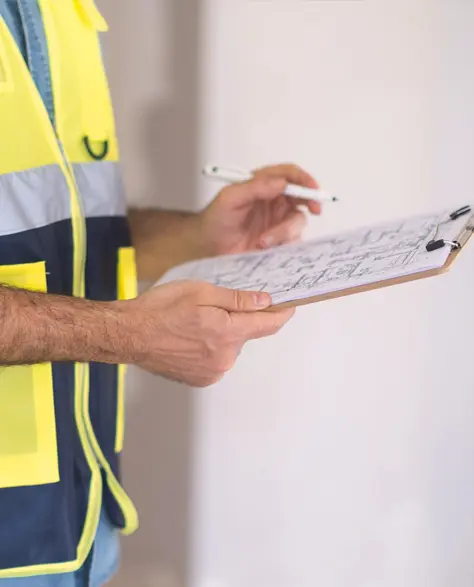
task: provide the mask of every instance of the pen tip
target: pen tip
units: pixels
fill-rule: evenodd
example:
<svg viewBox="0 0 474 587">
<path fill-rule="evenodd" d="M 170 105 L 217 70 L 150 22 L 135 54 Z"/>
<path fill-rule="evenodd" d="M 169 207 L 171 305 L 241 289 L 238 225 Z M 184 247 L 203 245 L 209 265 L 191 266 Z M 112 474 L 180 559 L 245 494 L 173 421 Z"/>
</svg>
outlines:
<svg viewBox="0 0 474 587">
<path fill-rule="evenodd" d="M 332 200 L 334 202 L 336 202 L 340 200 L 336 197 L 333 197 Z"/>
</svg>

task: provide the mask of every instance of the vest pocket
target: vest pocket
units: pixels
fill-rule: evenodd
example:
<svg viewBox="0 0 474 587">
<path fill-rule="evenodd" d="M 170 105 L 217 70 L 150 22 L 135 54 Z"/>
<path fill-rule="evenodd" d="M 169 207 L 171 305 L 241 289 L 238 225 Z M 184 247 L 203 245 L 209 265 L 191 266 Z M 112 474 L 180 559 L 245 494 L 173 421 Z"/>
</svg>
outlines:
<svg viewBox="0 0 474 587">
<path fill-rule="evenodd" d="M 135 255 L 135 251 L 133 247 L 123 247 L 118 250 L 117 287 L 117 296 L 119 300 L 127 300 L 137 297 L 137 279 Z M 117 401 L 116 431 L 115 444 L 115 452 L 120 453 L 123 449 L 125 421 L 124 423 L 125 399 L 124 388 L 127 369 L 127 365 L 118 365 Z"/>
<path fill-rule="evenodd" d="M 0 488 L 48 484 L 59 481 L 59 476 L 52 371 L 51 363 L 26 366 L 0 367 Z M 26 289 L 47 292 L 45 262 L 38 262 L 29 264 L 0 266 L 0 284 Z"/>
</svg>

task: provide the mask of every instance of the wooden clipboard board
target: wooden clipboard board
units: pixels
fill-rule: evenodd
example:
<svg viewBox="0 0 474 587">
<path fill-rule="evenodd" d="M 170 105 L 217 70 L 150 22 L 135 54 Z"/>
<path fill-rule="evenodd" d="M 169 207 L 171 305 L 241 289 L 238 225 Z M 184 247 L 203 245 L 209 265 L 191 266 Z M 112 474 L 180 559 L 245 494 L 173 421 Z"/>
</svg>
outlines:
<svg viewBox="0 0 474 587">
<path fill-rule="evenodd" d="M 404 276 L 382 280 L 368 284 L 327 293 L 307 298 L 276 304 L 263 311 L 274 312 L 287 308 L 292 308 L 344 297 L 356 294 L 379 289 L 441 275 L 448 272 L 462 251 L 466 246 L 471 238 L 474 231 L 474 214 L 472 214 L 461 232 L 455 242 L 459 244 L 457 248 L 452 250 L 445 264 L 440 268 L 422 271 Z"/>
</svg>

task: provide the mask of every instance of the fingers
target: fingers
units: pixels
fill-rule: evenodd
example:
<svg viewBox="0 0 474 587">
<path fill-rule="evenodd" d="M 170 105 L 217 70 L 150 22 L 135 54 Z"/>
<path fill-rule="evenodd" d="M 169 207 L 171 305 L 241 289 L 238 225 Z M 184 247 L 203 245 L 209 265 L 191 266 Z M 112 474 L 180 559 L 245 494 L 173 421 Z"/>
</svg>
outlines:
<svg viewBox="0 0 474 587">
<path fill-rule="evenodd" d="M 284 178 L 280 177 L 260 176 L 249 181 L 232 185 L 225 189 L 226 198 L 231 199 L 236 206 L 246 206 L 250 203 L 260 200 L 269 201 L 273 200 L 282 195 L 287 187 L 288 183 Z"/>
<path fill-rule="evenodd" d="M 315 189 L 319 188 L 319 185 L 315 179 L 307 172 L 300 167 L 294 164 L 277 164 L 279 165 L 268 166 L 254 171 L 254 175 L 257 177 L 279 177 L 284 178 L 287 182 Z"/>
<path fill-rule="evenodd" d="M 204 386 L 217 382 L 229 371 L 233 368 L 242 348 L 247 341 L 272 336 L 279 332 L 284 325 L 289 321 L 294 314 L 294 309 L 276 311 L 273 313 L 267 313 L 263 312 L 251 314 L 239 313 L 232 313 L 228 315 L 229 321 L 228 325 L 230 336 L 228 334 L 222 341 L 218 353 L 215 353 L 211 361 L 209 372 L 203 382 Z"/>
<path fill-rule="evenodd" d="M 247 205 L 250 201 L 261 200 L 270 201 L 275 199 L 279 196 L 283 195 L 289 183 L 295 184 L 314 189 L 320 188 L 318 184 L 314 178 L 302 169 L 295 165 L 287 164 L 282 164 L 257 170 L 254 174 L 254 178 L 250 181 L 233 185 L 226 189 L 227 197 L 232 198 L 236 204 Z M 287 200 L 291 202 L 294 206 L 304 206 L 311 214 L 318 215 L 321 213 L 321 205 L 318 201 L 302 197 L 296 197 L 288 196 Z"/>
<path fill-rule="evenodd" d="M 293 317 L 296 309 L 292 308 L 273 312 L 263 312 L 252 314 L 231 314 L 232 327 L 243 341 L 262 338 L 274 335 L 279 332 L 284 325 Z"/>
<path fill-rule="evenodd" d="M 296 197 L 290 197 L 289 199 L 294 206 L 301 206 L 307 208 L 310 213 L 314 215 L 319 215 L 321 212 L 321 203 L 315 200 L 310 199 L 306 198 Z"/>
<path fill-rule="evenodd" d="M 219 287 L 206 283 L 202 283 L 196 292 L 198 305 L 216 307 L 231 312 L 257 312 L 267 308 L 271 305 L 272 301 L 270 296 L 263 292 L 255 292 L 235 290 Z"/>
<path fill-rule="evenodd" d="M 262 236 L 260 244 L 261 248 L 267 248 L 298 241 L 300 240 L 307 224 L 307 219 L 304 213 L 299 210 L 295 210 L 286 217 L 284 221 L 267 232 Z"/>
<path fill-rule="evenodd" d="M 258 172 L 252 180 L 232 185 L 225 189 L 226 198 L 233 201 L 234 205 L 239 206 L 245 206 L 252 202 L 260 200 L 265 201 L 271 201 L 283 195 L 289 183 L 297 183 L 294 181 L 290 181 L 285 177 L 274 172 L 270 173 Z M 321 205 L 318 201 L 307 198 L 288 196 L 285 198 L 295 206 L 302 206 L 308 209 L 311 214 L 318 215 L 321 211 Z M 303 185 L 302 182 L 305 181 L 305 186 L 318 187 L 316 182 L 312 178 L 305 180 L 300 177 L 298 185 Z"/>
</svg>

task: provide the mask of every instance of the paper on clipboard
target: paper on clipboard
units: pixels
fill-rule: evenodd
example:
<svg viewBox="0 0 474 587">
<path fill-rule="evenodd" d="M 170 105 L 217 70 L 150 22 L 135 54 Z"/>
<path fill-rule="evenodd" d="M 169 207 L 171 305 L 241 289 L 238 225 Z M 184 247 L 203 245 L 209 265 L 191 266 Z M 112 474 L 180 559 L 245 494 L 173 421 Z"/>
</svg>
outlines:
<svg viewBox="0 0 474 587">
<path fill-rule="evenodd" d="M 204 281 L 226 288 L 267 292 L 272 296 L 273 306 L 319 296 L 442 268 L 447 261 L 452 249 L 449 245 L 428 253 L 425 246 L 433 239 L 455 240 L 470 221 L 470 214 L 452 221 L 447 212 L 412 217 L 359 229 L 305 242 L 277 247 L 273 249 L 252 253 L 224 256 L 189 263 L 175 268 L 168 272 L 159 283 L 185 279 Z"/>
</svg>

